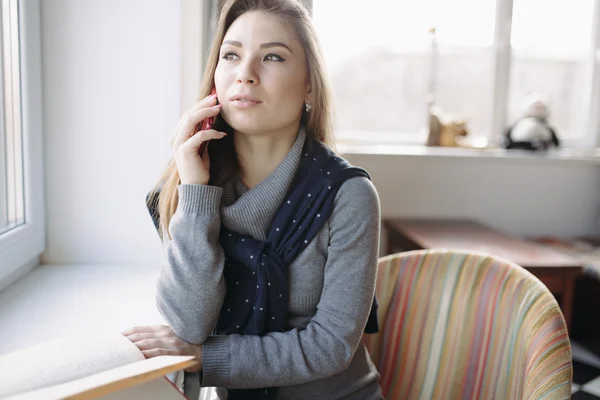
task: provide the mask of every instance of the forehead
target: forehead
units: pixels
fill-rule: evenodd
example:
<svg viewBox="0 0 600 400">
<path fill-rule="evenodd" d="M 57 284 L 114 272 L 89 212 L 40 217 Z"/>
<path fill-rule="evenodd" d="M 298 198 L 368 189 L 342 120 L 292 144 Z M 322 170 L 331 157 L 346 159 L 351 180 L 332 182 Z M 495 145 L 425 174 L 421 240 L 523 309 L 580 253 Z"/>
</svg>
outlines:
<svg viewBox="0 0 600 400">
<path fill-rule="evenodd" d="M 271 42 L 282 42 L 289 46 L 295 51 L 295 48 L 302 48 L 293 27 L 289 24 L 270 13 L 261 11 L 250 11 L 243 14 L 235 20 L 229 28 L 223 40 L 232 40 L 241 42 L 243 46 L 257 46 L 262 43 Z"/>
</svg>

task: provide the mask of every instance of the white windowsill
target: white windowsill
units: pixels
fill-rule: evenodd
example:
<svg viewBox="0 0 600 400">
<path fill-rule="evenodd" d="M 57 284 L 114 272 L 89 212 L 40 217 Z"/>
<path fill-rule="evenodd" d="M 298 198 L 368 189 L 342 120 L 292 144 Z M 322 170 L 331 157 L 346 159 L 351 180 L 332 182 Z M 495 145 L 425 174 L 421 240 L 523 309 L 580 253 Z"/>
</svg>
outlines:
<svg viewBox="0 0 600 400">
<path fill-rule="evenodd" d="M 165 323 L 155 307 L 155 287 L 159 267 L 150 265 L 133 266 L 119 265 L 46 265 L 35 268 L 0 294 L 0 355 L 52 340 L 68 334 L 85 332 L 91 330 L 111 330 L 120 332 L 129 327 L 140 325 L 152 325 Z"/>
<path fill-rule="evenodd" d="M 0 294 L 0 355 L 48 342 L 68 335 L 96 331 L 121 332 L 129 327 L 152 325 L 167 325 L 155 306 L 156 282 L 160 268 L 159 265 L 140 265 L 136 266 L 120 265 L 47 265 L 36 268 Z M 217 398 L 214 388 L 202 388 L 199 400 L 213 400 Z M 169 374 L 170 379 L 175 379 L 175 374 Z"/>
<path fill-rule="evenodd" d="M 457 159 L 475 158 L 480 159 L 497 159 L 533 162 L 538 163 L 549 162 L 580 163 L 594 165 L 600 165 L 600 149 L 559 149 L 546 152 L 532 152 L 521 150 L 456 148 L 444 147 L 429 147 L 424 145 L 402 144 L 375 144 L 354 142 L 352 143 L 339 141 L 335 144 L 337 151 L 344 155 L 374 155 L 418 157 L 427 157 Z"/>
</svg>

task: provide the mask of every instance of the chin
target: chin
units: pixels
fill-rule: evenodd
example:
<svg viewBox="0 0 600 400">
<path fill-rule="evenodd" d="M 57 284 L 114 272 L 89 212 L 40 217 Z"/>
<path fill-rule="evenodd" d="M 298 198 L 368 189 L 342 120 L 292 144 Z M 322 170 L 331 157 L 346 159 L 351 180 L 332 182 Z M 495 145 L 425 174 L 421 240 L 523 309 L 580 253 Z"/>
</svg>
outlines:
<svg viewBox="0 0 600 400">
<path fill-rule="evenodd" d="M 224 110 L 221 115 L 224 120 L 233 130 L 242 134 L 251 135 L 262 135 L 266 132 L 272 132 L 288 125 L 294 121 L 288 121 L 283 118 L 274 118 L 271 113 L 266 113 L 262 112 L 258 113 L 254 113 L 238 112 L 238 110 Z"/>
<path fill-rule="evenodd" d="M 232 109 L 233 112 L 222 113 L 222 116 L 225 122 L 234 130 L 240 133 L 252 135 L 257 134 L 264 132 L 267 127 L 263 124 L 266 117 L 257 115 L 252 115 L 241 113 L 239 113 Z"/>
<path fill-rule="evenodd" d="M 235 118 L 231 119 L 225 119 L 229 126 L 235 131 L 243 134 L 254 135 L 264 132 L 266 127 L 262 125 L 259 121 L 257 121 L 253 118 Z"/>
</svg>

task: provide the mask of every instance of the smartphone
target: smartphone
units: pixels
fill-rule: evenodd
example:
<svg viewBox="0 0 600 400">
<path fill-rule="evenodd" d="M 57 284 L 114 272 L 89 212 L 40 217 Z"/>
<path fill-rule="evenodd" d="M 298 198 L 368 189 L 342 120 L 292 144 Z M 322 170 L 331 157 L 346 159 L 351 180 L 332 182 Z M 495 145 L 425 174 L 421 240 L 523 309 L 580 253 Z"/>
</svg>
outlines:
<svg viewBox="0 0 600 400">
<path fill-rule="evenodd" d="M 199 124 L 200 128 L 197 127 L 197 131 L 203 130 L 207 130 L 212 129 L 214 123 L 215 117 L 213 116 L 205 119 Z M 201 145 L 198 152 L 201 157 L 202 157 L 207 146 L 209 141 L 204 141 Z M 216 89 L 214 86 L 213 88 L 210 95 L 212 95 L 216 94 Z M 218 98 L 217 100 L 217 105 L 218 103 Z"/>
</svg>

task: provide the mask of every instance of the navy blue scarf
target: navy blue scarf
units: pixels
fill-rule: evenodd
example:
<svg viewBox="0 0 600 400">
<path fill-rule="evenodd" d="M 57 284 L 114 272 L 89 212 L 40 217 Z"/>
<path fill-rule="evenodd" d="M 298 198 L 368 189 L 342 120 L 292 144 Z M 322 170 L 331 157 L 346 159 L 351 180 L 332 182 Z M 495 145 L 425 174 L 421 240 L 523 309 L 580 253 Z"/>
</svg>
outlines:
<svg viewBox="0 0 600 400">
<path fill-rule="evenodd" d="M 227 258 L 224 273 L 227 289 L 217 326 L 214 333 L 218 335 L 239 334 L 262 336 L 270 332 L 285 332 L 288 306 L 288 267 L 299 253 L 304 250 L 321 229 L 333 211 L 334 200 L 341 185 L 347 179 L 361 176 L 370 178 L 365 170 L 352 166 L 345 160 L 335 155 L 331 150 L 314 140 L 307 138 L 303 150 L 303 156 L 289 193 L 277 212 L 264 242 L 234 232 L 223 227 L 220 236 L 220 242 Z M 230 400 L 241 399 L 271 399 L 275 397 L 276 388 L 260 389 L 228 390 Z M 365 333 L 378 333 L 377 303 L 374 298 Z"/>
</svg>

